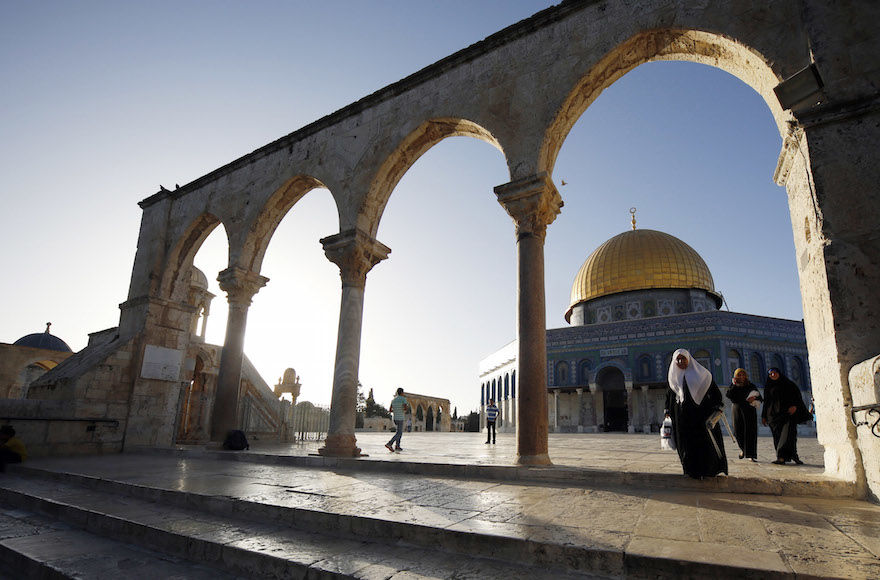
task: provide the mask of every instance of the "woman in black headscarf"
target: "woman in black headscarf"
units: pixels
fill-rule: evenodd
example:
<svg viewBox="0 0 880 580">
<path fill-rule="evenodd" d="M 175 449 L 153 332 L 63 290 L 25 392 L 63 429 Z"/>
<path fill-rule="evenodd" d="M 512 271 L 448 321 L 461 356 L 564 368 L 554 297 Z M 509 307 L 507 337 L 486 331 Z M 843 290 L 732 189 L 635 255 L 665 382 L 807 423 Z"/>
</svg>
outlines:
<svg viewBox="0 0 880 580">
<path fill-rule="evenodd" d="M 757 413 L 756 408 L 763 399 L 757 390 L 756 386 L 751 383 L 745 370 L 739 367 L 734 373 L 732 384 L 727 391 L 726 396 L 732 403 L 732 414 L 734 435 L 741 450 L 739 459 L 747 458 L 757 462 Z"/>
<path fill-rule="evenodd" d="M 762 423 L 770 427 L 773 436 L 777 459 L 772 463 L 780 465 L 792 460 L 797 465 L 804 463 L 799 459 L 797 451 L 797 424 L 805 419 L 808 413 L 799 389 L 792 381 L 783 375 L 779 369 L 774 367 L 768 370 L 768 379 L 765 385 L 764 398 L 764 404 L 762 412 Z"/>
<path fill-rule="evenodd" d="M 729 473 L 720 426 L 717 422 L 723 405 L 722 396 L 709 371 L 692 358 L 688 350 L 680 349 L 675 351 L 668 373 L 669 388 L 666 404 L 666 415 L 673 420 L 673 436 L 684 474 L 697 479 Z"/>
</svg>

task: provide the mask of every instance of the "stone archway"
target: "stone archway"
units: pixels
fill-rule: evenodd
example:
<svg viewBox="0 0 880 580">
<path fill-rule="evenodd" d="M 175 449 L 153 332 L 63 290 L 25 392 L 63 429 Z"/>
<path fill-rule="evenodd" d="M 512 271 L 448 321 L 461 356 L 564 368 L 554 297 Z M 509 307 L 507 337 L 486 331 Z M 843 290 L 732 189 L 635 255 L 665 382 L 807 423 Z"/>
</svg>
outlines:
<svg viewBox="0 0 880 580">
<path fill-rule="evenodd" d="M 811 373 L 828 473 L 880 490 L 880 442 L 851 424 L 848 409 L 854 404 L 849 372 L 877 354 L 880 337 L 880 246 L 875 231 L 880 218 L 880 164 L 875 163 L 880 124 L 877 7 L 867 0 L 854 0 L 843 7 L 818 0 L 774 4 L 772 10 L 761 0 L 705 3 L 696 10 L 690 0 L 646 1 L 635 12 L 630 4 L 572 0 L 543 11 L 297 131 L 284 136 L 172 192 L 165 189 L 141 202 L 143 216 L 129 293 L 119 319 L 120 349 L 138 345 L 120 376 L 130 377 L 133 396 L 150 409 L 128 414 L 126 445 L 171 443 L 176 430 L 167 395 L 138 378 L 147 345 L 185 353 L 190 314 L 178 297 L 178 286 L 166 284 L 165 271 L 186 269 L 188 248 L 196 246 L 212 220 L 223 223 L 230 240 L 230 262 L 223 278 L 231 296 L 245 305 L 265 280 L 258 273 L 260 238 L 271 229 L 272 219 L 258 219 L 269 198 L 287 204 L 291 198 L 273 195 L 298 176 L 311 176 L 329 188 L 339 208 L 339 233 L 325 239 L 325 252 L 340 267 L 343 285 L 328 455 L 357 455 L 353 429 L 366 272 L 390 252 L 374 238 L 393 187 L 413 161 L 444 136 L 463 134 L 479 138 L 503 150 L 511 181 L 496 188 L 498 200 L 513 219 L 517 247 L 518 463 L 547 464 L 547 371 L 544 290 L 544 240 L 563 203 L 551 176 L 556 156 L 572 125 L 600 92 L 633 67 L 654 60 L 690 60 L 721 68 L 742 79 L 764 97 L 784 140 L 774 179 L 786 187 L 803 301 Z M 821 75 L 821 91 L 808 101 L 780 104 L 772 90 L 810 65 Z M 229 326 L 224 361 L 237 358 L 246 316 Z M 231 365 L 220 372 L 234 379 L 241 366 Z M 85 385 L 100 370 L 95 368 L 80 376 Z M 876 397 L 865 383 L 865 396 Z M 223 379 L 219 386 L 239 383 Z"/>
<path fill-rule="evenodd" d="M 434 431 L 434 411 L 432 407 L 428 407 L 427 411 L 425 415 L 425 431 Z"/>
</svg>

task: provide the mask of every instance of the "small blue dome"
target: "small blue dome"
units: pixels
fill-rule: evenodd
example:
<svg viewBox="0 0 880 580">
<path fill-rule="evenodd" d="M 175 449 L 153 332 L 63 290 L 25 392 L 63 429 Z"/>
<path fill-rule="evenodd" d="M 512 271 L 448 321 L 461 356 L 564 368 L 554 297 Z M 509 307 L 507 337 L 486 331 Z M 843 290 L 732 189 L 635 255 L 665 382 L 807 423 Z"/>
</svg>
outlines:
<svg viewBox="0 0 880 580">
<path fill-rule="evenodd" d="M 65 352 L 72 352 L 72 349 L 61 339 L 49 333 L 49 328 L 50 324 L 47 324 L 47 328 L 45 332 L 41 333 L 35 333 L 27 335 L 15 341 L 14 345 L 30 347 Z"/>
</svg>

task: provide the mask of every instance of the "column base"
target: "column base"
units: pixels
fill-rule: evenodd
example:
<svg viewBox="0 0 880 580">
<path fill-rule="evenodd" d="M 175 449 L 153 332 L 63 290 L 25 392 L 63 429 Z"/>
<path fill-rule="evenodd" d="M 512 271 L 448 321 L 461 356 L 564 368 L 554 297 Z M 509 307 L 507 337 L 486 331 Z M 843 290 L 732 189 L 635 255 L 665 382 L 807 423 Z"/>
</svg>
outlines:
<svg viewBox="0 0 880 580">
<path fill-rule="evenodd" d="M 356 437 L 352 434 L 348 435 L 342 434 L 333 434 L 326 437 L 324 447 L 318 449 L 318 455 L 330 457 L 361 457 L 361 449 L 356 446 Z"/>
<path fill-rule="evenodd" d="M 545 454 L 531 455 L 518 455 L 516 459 L 516 464 L 521 465 L 553 465 L 548 454 L 544 453 Z"/>
</svg>

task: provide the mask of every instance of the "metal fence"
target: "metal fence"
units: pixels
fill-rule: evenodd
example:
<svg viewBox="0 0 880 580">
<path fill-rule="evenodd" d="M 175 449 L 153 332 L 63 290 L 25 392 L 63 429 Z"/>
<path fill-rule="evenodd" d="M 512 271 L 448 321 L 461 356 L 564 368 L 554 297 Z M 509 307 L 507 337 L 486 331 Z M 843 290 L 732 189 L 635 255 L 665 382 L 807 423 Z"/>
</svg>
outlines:
<svg viewBox="0 0 880 580">
<path fill-rule="evenodd" d="M 293 407 L 290 411 L 289 419 L 290 431 L 298 441 L 314 441 L 323 440 L 326 436 L 329 426 L 329 420 L 330 414 L 329 409 L 321 407 L 300 404 Z"/>
</svg>

